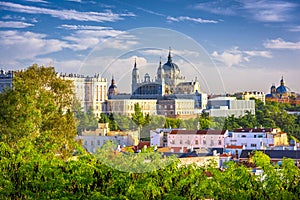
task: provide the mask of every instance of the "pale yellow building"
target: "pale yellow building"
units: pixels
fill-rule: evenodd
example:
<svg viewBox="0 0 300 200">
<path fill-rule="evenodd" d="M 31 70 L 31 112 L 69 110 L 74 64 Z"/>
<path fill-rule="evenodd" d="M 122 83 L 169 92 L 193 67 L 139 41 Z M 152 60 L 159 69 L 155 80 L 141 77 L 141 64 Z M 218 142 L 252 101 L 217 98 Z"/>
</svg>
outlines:
<svg viewBox="0 0 300 200">
<path fill-rule="evenodd" d="M 107 99 L 107 79 L 103 78 L 102 78 L 98 75 L 96 75 L 92 77 L 75 74 L 61 74 L 58 76 L 65 80 L 69 80 L 73 82 L 74 86 L 74 90 L 76 97 L 80 103 L 82 108 L 86 112 L 90 109 L 92 108 L 94 112 L 96 117 L 100 117 L 100 114 L 105 112 L 105 105 L 104 103 Z"/>
<path fill-rule="evenodd" d="M 135 112 L 134 107 L 134 105 L 138 103 L 144 115 L 148 114 L 151 115 L 156 115 L 156 106 L 157 100 L 155 99 L 109 99 L 107 102 L 107 112 L 108 114 L 112 114 L 123 115 L 131 117 Z"/>
<path fill-rule="evenodd" d="M 265 103 L 265 93 L 263 92 L 251 91 L 249 92 L 243 92 L 242 95 L 242 99 L 245 100 L 249 100 L 253 98 L 260 100 Z"/>
</svg>

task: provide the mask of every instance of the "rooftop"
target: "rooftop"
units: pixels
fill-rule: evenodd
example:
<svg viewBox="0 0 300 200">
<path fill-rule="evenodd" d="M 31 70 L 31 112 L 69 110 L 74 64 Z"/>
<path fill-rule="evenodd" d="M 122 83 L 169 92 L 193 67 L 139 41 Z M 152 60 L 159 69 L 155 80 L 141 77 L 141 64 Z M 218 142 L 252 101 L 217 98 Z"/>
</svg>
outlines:
<svg viewBox="0 0 300 200">
<path fill-rule="evenodd" d="M 224 135 L 226 132 L 226 130 L 212 130 L 208 129 L 210 130 L 172 130 L 170 134 L 194 134 L 207 135 L 205 134 L 212 135 Z"/>
</svg>

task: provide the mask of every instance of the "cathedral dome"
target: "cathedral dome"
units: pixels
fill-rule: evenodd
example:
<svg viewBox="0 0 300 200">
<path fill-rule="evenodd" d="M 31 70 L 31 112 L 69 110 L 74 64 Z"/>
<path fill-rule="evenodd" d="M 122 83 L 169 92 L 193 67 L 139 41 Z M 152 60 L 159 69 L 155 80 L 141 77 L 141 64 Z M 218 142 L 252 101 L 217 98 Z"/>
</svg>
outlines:
<svg viewBox="0 0 300 200">
<path fill-rule="evenodd" d="M 284 83 L 283 76 L 280 82 L 280 86 L 276 88 L 276 93 L 279 94 L 286 94 L 289 93 L 287 94 L 291 93 L 291 90 L 286 86 L 285 85 L 285 81 Z"/>
<path fill-rule="evenodd" d="M 278 87 L 277 86 L 276 93 L 278 94 L 282 94 L 289 93 L 292 91 L 286 86 L 282 85 Z"/>
<path fill-rule="evenodd" d="M 163 66 L 164 71 L 169 71 L 180 72 L 178 65 L 172 62 L 171 51 L 169 51 L 168 60 Z"/>
<path fill-rule="evenodd" d="M 109 97 L 110 95 L 114 95 L 118 94 L 118 90 L 116 85 L 115 82 L 114 77 L 113 79 L 112 77 L 111 84 L 108 89 L 108 93 Z"/>
</svg>

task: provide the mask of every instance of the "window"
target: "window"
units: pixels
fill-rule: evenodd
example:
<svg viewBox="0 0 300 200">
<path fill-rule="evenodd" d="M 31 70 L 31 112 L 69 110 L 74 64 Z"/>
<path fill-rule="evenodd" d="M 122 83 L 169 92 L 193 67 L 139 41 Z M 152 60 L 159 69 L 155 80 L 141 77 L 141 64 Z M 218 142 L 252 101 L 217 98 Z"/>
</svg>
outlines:
<svg viewBox="0 0 300 200">
<path fill-rule="evenodd" d="M 251 147 L 256 147 L 258 145 L 255 144 L 251 144 Z"/>
<path fill-rule="evenodd" d="M 85 145 L 87 145 L 87 141 L 85 139 L 84 144 Z"/>
<path fill-rule="evenodd" d="M 203 145 L 206 145 L 206 140 L 203 140 Z"/>
<path fill-rule="evenodd" d="M 180 139 L 180 144 L 182 144 L 182 139 Z"/>
<path fill-rule="evenodd" d="M 218 140 L 218 145 L 221 145 L 222 143 L 222 141 L 220 140 Z"/>
<path fill-rule="evenodd" d="M 170 140 L 171 145 L 172 144 L 175 144 L 175 140 Z"/>
<path fill-rule="evenodd" d="M 195 140 L 195 145 L 198 145 L 199 143 L 199 141 L 197 140 Z"/>
<path fill-rule="evenodd" d="M 189 145 L 190 144 L 190 140 L 188 140 L 185 142 Z"/>
<path fill-rule="evenodd" d="M 100 140 L 97 140 L 97 145 L 100 145 Z"/>
<path fill-rule="evenodd" d="M 213 146 L 214 145 L 214 141 L 212 139 L 211 142 L 210 146 Z"/>
</svg>

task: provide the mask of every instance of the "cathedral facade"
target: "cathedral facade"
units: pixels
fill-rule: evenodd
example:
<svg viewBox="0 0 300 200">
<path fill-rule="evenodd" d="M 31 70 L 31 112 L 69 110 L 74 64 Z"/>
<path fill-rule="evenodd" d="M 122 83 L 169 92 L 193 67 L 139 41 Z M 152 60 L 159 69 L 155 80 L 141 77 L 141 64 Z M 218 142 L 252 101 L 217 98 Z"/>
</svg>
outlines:
<svg viewBox="0 0 300 200">
<path fill-rule="evenodd" d="M 138 66 L 136 60 L 135 61 L 132 71 L 131 90 L 131 94 L 119 94 L 114 79 L 109 87 L 107 106 L 107 114 L 116 113 L 129 116 L 134 113 L 134 104 L 139 103 L 143 113 L 153 115 L 161 115 L 174 118 L 194 117 L 206 108 L 207 100 L 207 94 L 201 93 L 200 84 L 195 78 L 195 81 L 186 81 L 184 77 L 181 74 L 180 68 L 172 60 L 171 51 L 170 49 L 166 64 L 162 64 L 161 59 L 159 63 L 155 79 L 151 80 L 150 76 L 147 72 L 141 80 Z"/>
<path fill-rule="evenodd" d="M 291 91 L 291 89 L 285 85 L 285 82 L 282 76 L 282 79 L 280 81 L 280 85 L 277 87 L 273 84 L 270 89 L 270 94 L 267 94 L 266 97 L 269 98 L 275 98 L 282 99 L 287 98 L 291 96 L 295 95 L 295 93 Z"/>
<path fill-rule="evenodd" d="M 132 90 L 132 98 L 157 98 L 161 97 L 165 95 L 188 95 L 195 94 L 196 92 L 200 93 L 200 84 L 197 80 L 193 81 L 186 81 L 185 78 L 181 74 L 181 72 L 177 64 L 172 61 L 171 51 L 170 49 L 166 64 L 162 64 L 161 60 L 160 60 L 155 79 L 152 82 L 150 76 L 147 72 L 144 76 L 143 80 L 140 80 L 140 76 L 138 66 L 135 60 L 134 66 L 132 72 L 132 82 L 131 86 Z"/>
</svg>

